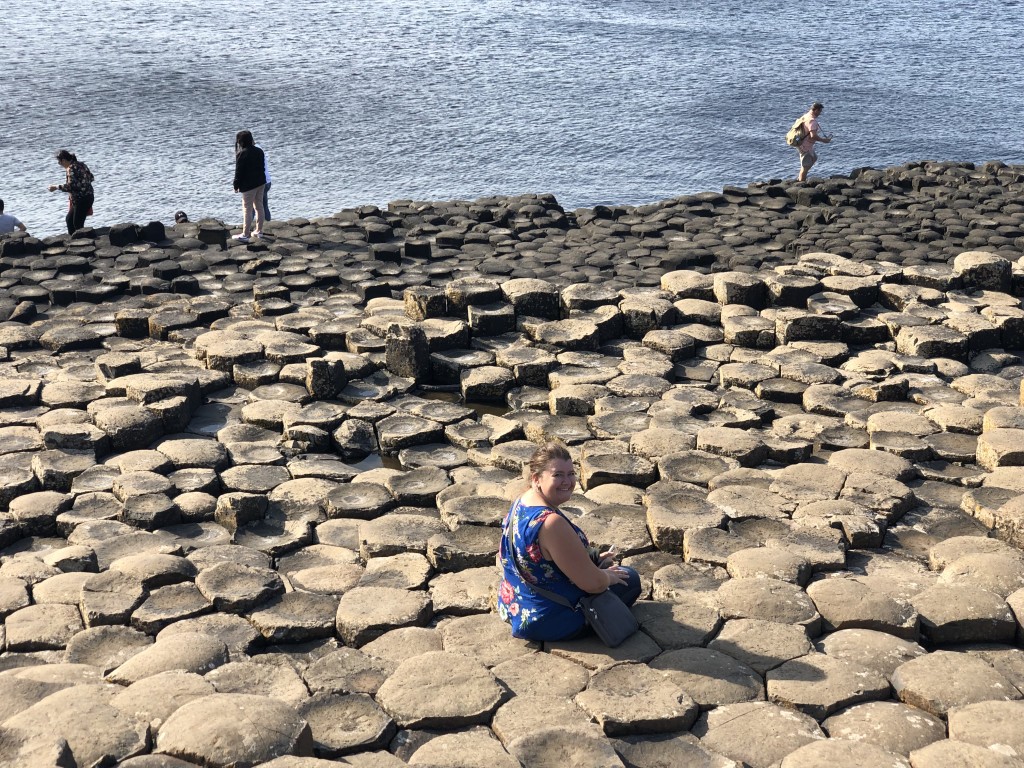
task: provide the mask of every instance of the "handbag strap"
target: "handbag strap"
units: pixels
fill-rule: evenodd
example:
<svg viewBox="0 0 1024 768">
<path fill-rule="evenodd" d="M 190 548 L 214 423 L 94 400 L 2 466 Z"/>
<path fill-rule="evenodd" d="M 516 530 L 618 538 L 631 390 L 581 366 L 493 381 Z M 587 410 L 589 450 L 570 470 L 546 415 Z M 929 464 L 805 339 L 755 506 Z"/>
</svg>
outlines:
<svg viewBox="0 0 1024 768">
<path fill-rule="evenodd" d="M 567 598 L 554 592 L 530 583 L 527 579 L 518 565 L 515 548 L 512 546 L 510 556 L 514 568 L 524 585 L 533 592 L 558 604 L 573 610 L 578 610 L 578 606 L 571 603 Z M 521 498 L 516 503 L 517 510 L 521 503 Z M 556 514 L 560 514 L 557 510 L 553 510 Z"/>
</svg>

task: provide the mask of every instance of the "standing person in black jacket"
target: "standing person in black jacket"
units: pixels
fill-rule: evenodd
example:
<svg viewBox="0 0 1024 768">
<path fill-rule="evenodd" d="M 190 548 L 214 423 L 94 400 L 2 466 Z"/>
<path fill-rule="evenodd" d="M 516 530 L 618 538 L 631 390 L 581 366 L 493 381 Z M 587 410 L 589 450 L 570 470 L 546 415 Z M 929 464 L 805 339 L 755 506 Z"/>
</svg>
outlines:
<svg viewBox="0 0 1024 768">
<path fill-rule="evenodd" d="M 84 227 L 86 217 L 92 213 L 91 209 L 94 202 L 93 175 L 86 164 L 78 160 L 75 154 L 63 149 L 56 154 L 57 161 L 66 172 L 66 183 L 59 185 L 50 185 L 47 189 L 51 192 L 60 190 L 69 193 L 69 209 L 65 219 L 69 235 Z"/>
<path fill-rule="evenodd" d="M 235 191 L 242 193 L 243 209 L 243 230 L 241 234 L 235 235 L 234 239 L 248 243 L 252 234 L 259 240 L 263 237 L 264 211 L 263 196 L 266 183 L 264 152 L 255 146 L 251 132 L 247 130 L 236 133 L 236 161 L 233 185 Z M 255 230 L 253 230 L 253 218 L 255 214 Z"/>
</svg>

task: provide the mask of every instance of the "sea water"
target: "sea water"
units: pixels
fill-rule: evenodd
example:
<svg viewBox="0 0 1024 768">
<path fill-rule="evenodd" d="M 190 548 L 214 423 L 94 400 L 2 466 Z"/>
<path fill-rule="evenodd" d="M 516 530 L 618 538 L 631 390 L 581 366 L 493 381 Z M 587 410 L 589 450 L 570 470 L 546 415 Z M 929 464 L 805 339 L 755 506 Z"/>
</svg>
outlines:
<svg viewBox="0 0 1024 768">
<path fill-rule="evenodd" d="M 316 217 L 350 206 L 400 199 L 468 199 L 487 195 L 550 191 L 567 208 L 606 203 L 633 204 L 797 174 L 797 155 L 782 139 L 790 124 L 816 100 L 826 103 L 821 124 L 836 140 L 820 149 L 816 174 L 829 175 L 923 159 L 1024 162 L 1024 98 L 1020 84 L 1019 34 L 1024 8 L 1017 2 L 974 4 L 932 0 L 898 3 L 875 0 L 832 4 L 672 0 L 413 0 L 252 2 L 135 0 L 15 0 L 5 5 L 0 64 L 0 199 L 39 236 L 63 231 L 66 198 L 45 188 L 64 179 L 53 155 L 61 147 L 77 153 L 96 175 L 95 227 L 126 221 L 172 221 L 174 210 L 239 222 L 241 197 L 232 191 L 234 134 L 247 127 L 270 156 L 274 218 Z"/>
</svg>

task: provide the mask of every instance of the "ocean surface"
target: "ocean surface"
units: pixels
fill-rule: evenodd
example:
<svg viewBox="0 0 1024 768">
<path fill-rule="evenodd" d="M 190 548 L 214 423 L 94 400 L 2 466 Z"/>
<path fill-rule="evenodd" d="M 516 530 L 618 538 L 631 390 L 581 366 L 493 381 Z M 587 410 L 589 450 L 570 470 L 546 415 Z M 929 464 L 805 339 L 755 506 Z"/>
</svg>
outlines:
<svg viewBox="0 0 1024 768">
<path fill-rule="evenodd" d="M 797 174 L 797 155 L 782 139 L 789 126 L 815 99 L 826 103 L 821 125 L 836 141 L 821 148 L 815 172 L 823 176 L 923 159 L 1024 162 L 1024 91 L 1020 86 L 1022 2 L 971 4 L 934 0 L 894 3 L 878 0 L 828 4 L 674 0 L 412 0 L 256 2 L 131 0 L 16 0 L 5 5 L 0 71 L 0 199 L 39 236 L 63 232 L 67 196 L 45 188 L 64 179 L 54 151 L 67 147 L 88 164 L 96 176 L 95 227 L 126 221 L 172 221 L 174 210 L 240 222 L 240 198 L 231 190 L 234 134 L 248 127 L 271 159 L 273 217 L 322 216 L 350 206 L 400 199 L 463 199 L 495 194 L 550 192 L 567 208 L 607 203 L 633 204 Z"/>
</svg>

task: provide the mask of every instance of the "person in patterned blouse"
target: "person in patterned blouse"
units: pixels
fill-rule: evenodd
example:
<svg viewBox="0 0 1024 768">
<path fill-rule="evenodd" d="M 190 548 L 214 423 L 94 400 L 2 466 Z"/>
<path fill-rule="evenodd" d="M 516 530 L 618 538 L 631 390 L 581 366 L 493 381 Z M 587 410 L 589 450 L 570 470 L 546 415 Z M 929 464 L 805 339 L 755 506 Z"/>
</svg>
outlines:
<svg viewBox="0 0 1024 768">
<path fill-rule="evenodd" d="M 94 177 L 86 164 L 78 160 L 75 154 L 63 149 L 57 153 L 56 160 L 66 170 L 66 183 L 59 185 L 52 185 L 48 187 L 50 192 L 61 190 L 69 194 L 69 209 L 65 219 L 69 235 L 73 233 L 84 226 L 86 217 L 92 213 L 92 207 L 94 200 L 93 182 Z"/>
<path fill-rule="evenodd" d="M 513 636 L 533 640 L 573 639 L 589 632 L 581 611 L 562 605 L 533 591 L 531 585 L 539 586 L 564 598 L 574 606 L 582 596 L 611 590 L 630 606 L 637 600 L 641 591 L 639 575 L 634 569 L 615 564 L 613 548 L 603 551 L 591 545 L 583 531 L 566 517 L 559 507 L 570 499 L 576 485 L 576 475 L 570 454 L 563 444 L 553 441 L 536 450 L 530 460 L 530 488 L 512 506 L 503 523 L 499 554 L 503 577 L 499 586 L 497 610 L 500 617 L 511 625 Z"/>
</svg>

